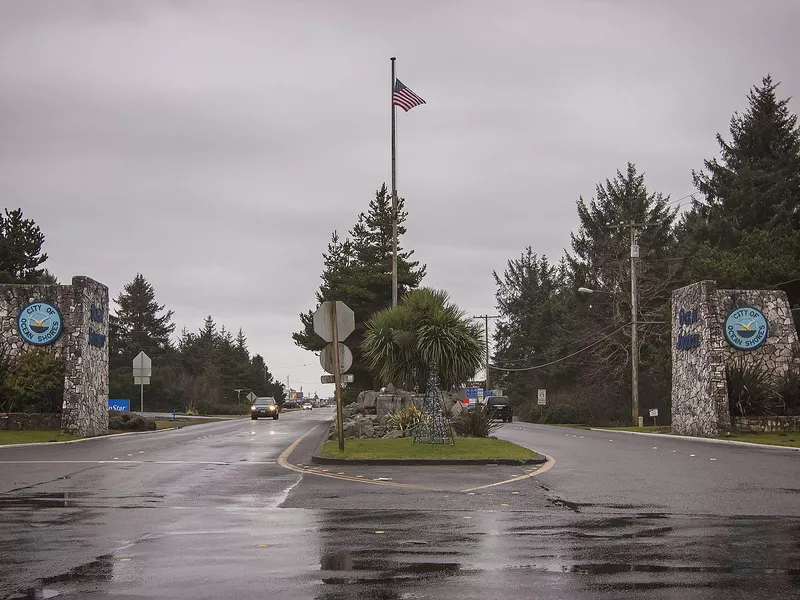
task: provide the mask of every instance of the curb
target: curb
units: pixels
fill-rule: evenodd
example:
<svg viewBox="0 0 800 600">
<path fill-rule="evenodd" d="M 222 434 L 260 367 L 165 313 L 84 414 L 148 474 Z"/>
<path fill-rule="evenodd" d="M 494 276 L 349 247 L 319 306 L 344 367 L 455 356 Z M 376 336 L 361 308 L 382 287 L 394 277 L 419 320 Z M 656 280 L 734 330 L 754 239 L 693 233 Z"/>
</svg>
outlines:
<svg viewBox="0 0 800 600">
<path fill-rule="evenodd" d="M 796 452 L 800 452 L 800 448 L 796 447 L 762 444 L 732 440 L 728 440 L 690 436 L 662 433 L 657 433 L 639 432 L 597 428 L 589 428 L 590 431 L 599 431 L 607 433 L 635 435 L 650 437 L 655 437 L 663 439 L 682 440 L 711 443 L 731 445 L 750 448 L 758 448 L 787 450 Z"/>
<path fill-rule="evenodd" d="M 537 464 L 543 464 L 547 462 L 548 458 L 537 453 L 536 457 L 522 460 L 508 459 L 351 459 L 324 457 L 317 454 L 313 455 L 311 461 L 314 464 L 343 465 L 401 466 L 419 466 L 426 465 L 430 466 L 443 465 L 510 465 L 515 466 Z"/>
</svg>

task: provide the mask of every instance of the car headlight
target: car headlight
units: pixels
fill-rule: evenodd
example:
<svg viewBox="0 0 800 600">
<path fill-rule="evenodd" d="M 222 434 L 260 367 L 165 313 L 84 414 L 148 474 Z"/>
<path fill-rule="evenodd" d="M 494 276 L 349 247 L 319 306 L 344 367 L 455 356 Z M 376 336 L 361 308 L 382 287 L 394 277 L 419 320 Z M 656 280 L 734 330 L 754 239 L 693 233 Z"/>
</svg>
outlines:
<svg viewBox="0 0 800 600">
<path fill-rule="evenodd" d="M 255 405 L 251 405 L 250 410 L 252 411 L 256 410 L 256 409 Z"/>
</svg>

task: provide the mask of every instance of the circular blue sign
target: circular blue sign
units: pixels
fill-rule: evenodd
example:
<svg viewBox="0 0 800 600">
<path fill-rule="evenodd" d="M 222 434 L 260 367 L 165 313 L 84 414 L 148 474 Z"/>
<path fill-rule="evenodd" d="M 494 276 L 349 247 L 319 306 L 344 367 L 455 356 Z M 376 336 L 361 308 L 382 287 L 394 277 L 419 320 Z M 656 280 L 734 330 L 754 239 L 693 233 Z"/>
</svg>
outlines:
<svg viewBox="0 0 800 600">
<path fill-rule="evenodd" d="M 729 314 L 725 322 L 724 331 L 726 339 L 731 346 L 740 350 L 752 350 L 758 348 L 766 341 L 769 330 L 768 323 L 764 315 L 759 309 L 752 307 L 742 307 L 734 310 Z"/>
<path fill-rule="evenodd" d="M 18 330 L 21 337 L 30 344 L 42 346 L 51 344 L 60 336 L 63 330 L 63 321 L 60 311 L 52 304 L 45 302 L 36 302 L 28 305 L 22 309 L 18 317 Z"/>
</svg>

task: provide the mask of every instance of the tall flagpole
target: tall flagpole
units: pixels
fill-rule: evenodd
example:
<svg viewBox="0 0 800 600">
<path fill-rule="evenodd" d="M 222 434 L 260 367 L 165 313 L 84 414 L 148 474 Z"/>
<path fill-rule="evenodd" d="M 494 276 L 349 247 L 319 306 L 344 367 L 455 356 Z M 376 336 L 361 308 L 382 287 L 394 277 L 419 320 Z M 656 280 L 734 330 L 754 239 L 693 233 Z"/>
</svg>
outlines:
<svg viewBox="0 0 800 600">
<path fill-rule="evenodd" d="M 398 246 L 397 203 L 396 176 L 396 111 L 393 98 L 395 83 L 395 63 L 396 57 L 391 57 L 391 164 L 391 181 L 392 203 L 392 242 L 393 246 L 392 269 L 392 306 L 397 306 L 398 298 L 398 279 L 397 250 Z"/>
</svg>

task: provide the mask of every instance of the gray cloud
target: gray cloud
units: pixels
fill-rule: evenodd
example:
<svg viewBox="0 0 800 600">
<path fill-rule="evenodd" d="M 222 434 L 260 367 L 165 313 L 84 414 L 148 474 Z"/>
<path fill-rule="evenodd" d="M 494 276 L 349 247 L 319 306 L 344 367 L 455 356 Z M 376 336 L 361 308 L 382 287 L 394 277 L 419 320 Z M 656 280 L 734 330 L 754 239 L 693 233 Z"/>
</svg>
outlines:
<svg viewBox="0 0 800 600">
<path fill-rule="evenodd" d="M 492 274 L 529 245 L 557 261 L 576 222 L 575 201 L 631 159 L 646 173 L 650 188 L 679 197 L 692 191 L 690 172 L 716 153 L 715 132 L 726 131 L 731 112 L 744 108 L 746 90 L 768 72 L 783 80 L 782 94 L 798 94 L 795 62 L 800 46 L 794 31 L 800 12 L 797 2 L 694 2 L 574 1 L 561 3 L 450 1 L 226 2 L 26 0 L 0 2 L 0 194 L 6 207 L 19 206 L 46 231 L 49 266 L 63 281 L 80 272 L 106 282 L 114 294 L 139 270 L 155 285 L 160 300 L 175 310 L 178 323 L 194 330 L 209 312 L 230 329 L 245 328 L 253 351 L 263 353 L 276 375 L 318 389 L 314 357 L 291 345 L 298 313 L 312 306 L 324 249 L 332 230 L 346 231 L 389 173 L 389 56 L 398 56 L 398 76 L 429 103 L 398 117 L 399 187 L 410 213 L 405 243 L 429 268 L 428 285 L 446 288 L 469 313 L 493 310 Z"/>
</svg>

